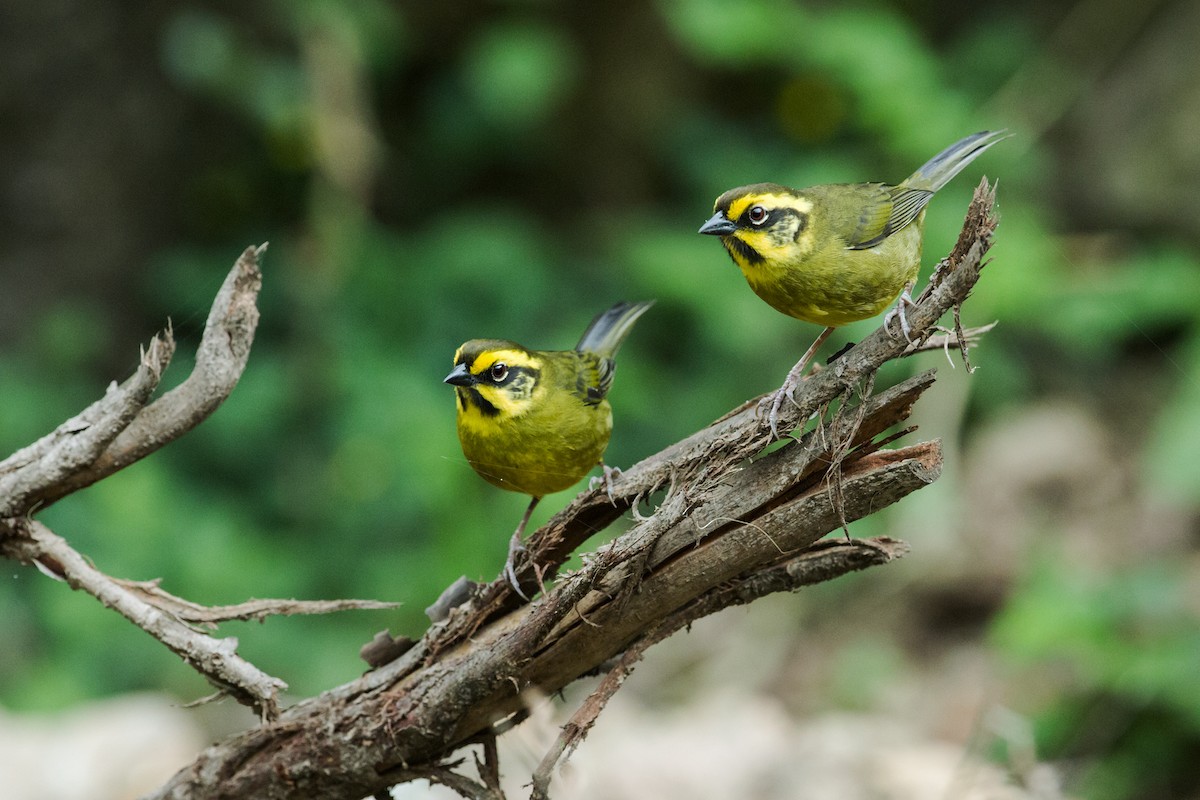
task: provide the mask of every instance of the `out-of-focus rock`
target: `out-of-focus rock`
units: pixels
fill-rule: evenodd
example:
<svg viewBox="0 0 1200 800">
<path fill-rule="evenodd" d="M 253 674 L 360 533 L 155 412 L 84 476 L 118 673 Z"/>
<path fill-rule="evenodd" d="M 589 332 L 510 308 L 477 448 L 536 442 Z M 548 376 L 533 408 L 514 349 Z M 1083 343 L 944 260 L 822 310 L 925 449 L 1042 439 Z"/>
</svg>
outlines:
<svg viewBox="0 0 1200 800">
<path fill-rule="evenodd" d="M 180 708 L 177 701 L 164 695 L 138 694 L 87 704 L 54 714 L 15 714 L 0 710 L 0 795 L 6 800 L 132 800 L 164 783 L 175 771 L 189 763 L 207 743 L 193 712 Z"/>
</svg>

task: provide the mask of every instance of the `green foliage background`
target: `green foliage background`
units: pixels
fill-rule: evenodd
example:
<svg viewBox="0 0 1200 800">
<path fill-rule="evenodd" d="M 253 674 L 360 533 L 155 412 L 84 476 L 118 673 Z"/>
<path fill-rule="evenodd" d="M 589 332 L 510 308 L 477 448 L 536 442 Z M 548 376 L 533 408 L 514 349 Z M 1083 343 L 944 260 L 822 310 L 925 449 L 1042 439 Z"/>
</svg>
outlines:
<svg viewBox="0 0 1200 800">
<path fill-rule="evenodd" d="M 943 379 L 923 402 L 922 434 L 946 439 L 950 460 L 942 482 L 856 528 L 856 534 L 903 533 L 915 546 L 907 564 L 810 595 L 853 616 L 881 597 L 879 583 L 915 589 L 907 630 L 981 646 L 1006 677 L 1004 702 L 1033 719 L 1041 756 L 1073 763 L 1072 789 L 1094 798 L 1175 797 L 1198 787 L 1185 768 L 1200 745 L 1197 524 L 1200 501 L 1200 270 L 1188 168 L 1200 164 L 1200 143 L 1169 131 L 1194 131 L 1195 84 L 1163 84 L 1145 52 L 1174 43 L 1172 21 L 1195 5 L 1163 3 L 1114 15 L 1111 4 L 986 4 L 951 13 L 949 4 L 678 0 L 606 3 L 277 0 L 270 2 L 37 6 L 14 13 L 1 81 L 18 122 L 0 136 L 4 216 L 0 236 L 0 454 L 44 434 L 134 369 L 138 346 L 170 318 L 183 344 L 169 375 L 180 380 L 215 290 L 242 247 L 268 239 L 260 330 L 244 381 L 213 419 L 169 449 L 38 515 L 111 575 L 161 579 L 171 592 L 214 605 L 256 596 L 365 597 L 403 601 L 401 611 L 230 627 L 246 656 L 306 696 L 358 675 L 357 648 L 381 627 L 418 635 L 424 607 L 456 576 L 492 577 L 525 499 L 489 488 L 463 462 L 454 436 L 451 392 L 440 382 L 463 339 L 499 335 L 541 348 L 569 347 L 595 312 L 619 299 L 657 298 L 622 352 L 610 464 L 631 464 L 778 382 L 817 331 L 776 314 L 754 297 L 714 240 L 694 233 L 723 189 L 764 179 L 790 184 L 901 178 L 956 137 L 987 127 L 1015 133 L 937 196 L 928 215 L 924 274 L 952 242 L 979 174 L 1000 179 L 1001 228 L 992 264 L 967 307 L 968 324 L 1001 321 L 973 357 L 981 369 L 969 379 L 935 354 L 887 375 L 939 365 Z M 16 564 L 0 571 L 0 703 L 15 709 L 47 709 L 126 690 L 163 687 L 189 699 L 206 691 L 195 676 L 116 615 Z M 1019 521 L 993 530 L 972 501 L 971 484 L 1040 469 L 987 448 L 1048 403 L 1091 421 L 1086 443 L 1060 428 L 1060 451 L 1095 449 L 1117 469 L 1112 527 L 1078 529 L 1072 482 L 1057 477 L 996 501 Z M 876 630 L 841 649 L 848 673 L 885 686 L 896 663 L 920 671 L 928 654 L 894 631 Z M 1012 553 L 987 572 L 995 591 L 972 592 L 964 530 L 986 544 L 1019 529 Z M 953 636 L 929 623 L 930 602 L 953 620 Z M 569 492 L 544 502 L 535 522 L 567 501 Z M 834 349 L 878 322 L 840 333 Z M 1176 66 L 1195 74 L 1191 51 Z"/>
</svg>

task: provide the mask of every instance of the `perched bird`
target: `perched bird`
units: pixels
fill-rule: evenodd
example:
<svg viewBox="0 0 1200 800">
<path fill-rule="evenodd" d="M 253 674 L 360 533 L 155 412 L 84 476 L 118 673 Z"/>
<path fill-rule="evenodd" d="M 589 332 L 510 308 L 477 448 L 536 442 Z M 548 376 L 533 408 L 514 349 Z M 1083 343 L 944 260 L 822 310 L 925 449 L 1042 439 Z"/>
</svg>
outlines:
<svg viewBox="0 0 1200 800">
<path fill-rule="evenodd" d="M 603 467 L 606 482 L 613 471 L 601 461 L 612 431 L 612 410 L 606 397 L 612 384 L 617 351 L 639 317 L 654 303 L 619 303 L 595 317 L 573 351 L 533 351 L 509 340 L 479 339 L 465 342 L 454 355 L 454 368 L 443 381 L 456 387 L 457 431 L 464 455 L 477 474 L 500 488 L 527 494 L 532 498 L 511 540 L 505 574 L 522 597 L 513 566 L 514 555 L 523 548 L 521 536 L 537 503 L 544 495 L 567 489 L 598 464 Z"/>
<path fill-rule="evenodd" d="M 754 292 L 779 312 L 826 328 L 792 370 L 773 399 L 769 417 L 773 433 L 777 415 L 784 398 L 790 399 L 810 358 L 836 327 L 877 315 L 899 297 L 896 307 L 885 319 L 885 326 L 896 315 L 905 338 L 911 340 L 904 307 L 913 304 L 910 294 L 919 270 L 923 236 L 924 209 L 934 194 L 1006 133 L 983 131 L 961 139 L 932 158 L 898 186 L 881 183 L 833 184 L 794 189 L 767 182 L 731 189 L 716 199 L 714 214 L 698 232 L 718 236 L 734 262 L 740 268 Z"/>
</svg>

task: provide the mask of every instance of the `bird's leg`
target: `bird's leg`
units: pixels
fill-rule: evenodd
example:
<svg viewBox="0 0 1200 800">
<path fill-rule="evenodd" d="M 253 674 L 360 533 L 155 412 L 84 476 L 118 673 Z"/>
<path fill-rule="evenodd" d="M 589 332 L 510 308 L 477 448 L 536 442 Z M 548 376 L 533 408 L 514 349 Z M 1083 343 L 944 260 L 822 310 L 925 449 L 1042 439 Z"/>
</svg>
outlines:
<svg viewBox="0 0 1200 800">
<path fill-rule="evenodd" d="M 589 484 L 589 489 L 593 490 L 600 486 L 602 481 L 611 504 L 616 505 L 613 493 L 613 480 L 621 475 L 621 469 L 617 467 L 611 467 L 602 461 L 599 464 L 603 471 L 603 476 L 595 476 L 590 479 Z"/>
<path fill-rule="evenodd" d="M 820 346 L 835 329 L 828 326 L 816 339 L 801 358 L 789 372 L 782 386 L 770 399 L 770 407 L 768 418 L 773 438 L 779 438 L 777 428 L 777 420 L 779 411 L 785 399 L 792 403 L 794 390 L 798 387 L 803 378 L 803 374 L 808 364 Z"/>
<path fill-rule="evenodd" d="M 528 603 L 531 599 L 521 590 L 514 566 L 514 562 L 518 553 L 529 553 L 523 542 L 522 536 L 534 509 L 542 498 L 534 496 L 531 500 L 510 541 L 508 556 L 504 567 L 503 573 L 516 593 Z M 544 593 L 544 587 L 541 582 L 541 575 L 537 572 L 535 563 L 535 572 L 538 578 L 539 585 Z"/>
<path fill-rule="evenodd" d="M 899 296 L 895 307 L 889 311 L 884 320 L 884 328 L 890 331 L 889 325 L 893 319 L 898 318 L 901 332 L 906 341 L 910 344 L 914 343 L 911 337 L 911 329 L 905 314 L 905 307 L 915 308 L 916 304 L 910 294 L 915 282 L 909 281 Z"/>
</svg>

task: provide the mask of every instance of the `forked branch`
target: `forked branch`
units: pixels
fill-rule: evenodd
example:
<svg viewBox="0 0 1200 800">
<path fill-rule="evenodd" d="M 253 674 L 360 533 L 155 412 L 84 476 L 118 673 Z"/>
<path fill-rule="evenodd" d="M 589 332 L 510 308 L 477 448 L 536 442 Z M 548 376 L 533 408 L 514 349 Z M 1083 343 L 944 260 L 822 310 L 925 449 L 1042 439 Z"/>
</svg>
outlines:
<svg viewBox="0 0 1200 800">
<path fill-rule="evenodd" d="M 142 354 L 137 372 L 121 385 L 112 384 L 103 397 L 47 435 L 0 462 L 0 555 L 35 566 L 45 573 L 95 597 L 159 640 L 224 693 L 257 710 L 267 720 L 278 713 L 278 692 L 287 686 L 238 656 L 236 638 L 217 639 L 196 629 L 232 619 L 261 619 L 268 615 L 325 613 L 352 608 L 390 608 L 396 604 L 354 600 L 324 601 L 256 600 L 234 606 L 208 608 L 169 594 L 154 581 L 138 582 L 113 578 L 99 571 L 62 538 L 28 515 L 131 464 L 183 435 L 209 417 L 234 389 L 245 367 L 259 316 L 255 301 L 262 283 L 259 261 L 266 245 L 247 248 L 227 276 L 211 308 L 191 374 L 179 386 L 150 403 L 176 348 L 170 327 L 154 338 Z"/>
<path fill-rule="evenodd" d="M 266 244 L 245 249 L 220 288 L 208 317 L 192 373 L 184 382 L 152 403 L 147 404 L 173 354 L 176 345 L 170 327 L 152 340 L 135 375 L 119 386 L 111 386 L 104 397 L 38 441 L 0 462 L 0 518 L 21 516 L 102 479 L 174 441 L 209 417 L 234 389 L 245 367 L 259 317 L 256 301 L 261 285 L 260 256 L 265 252 Z"/>
</svg>

